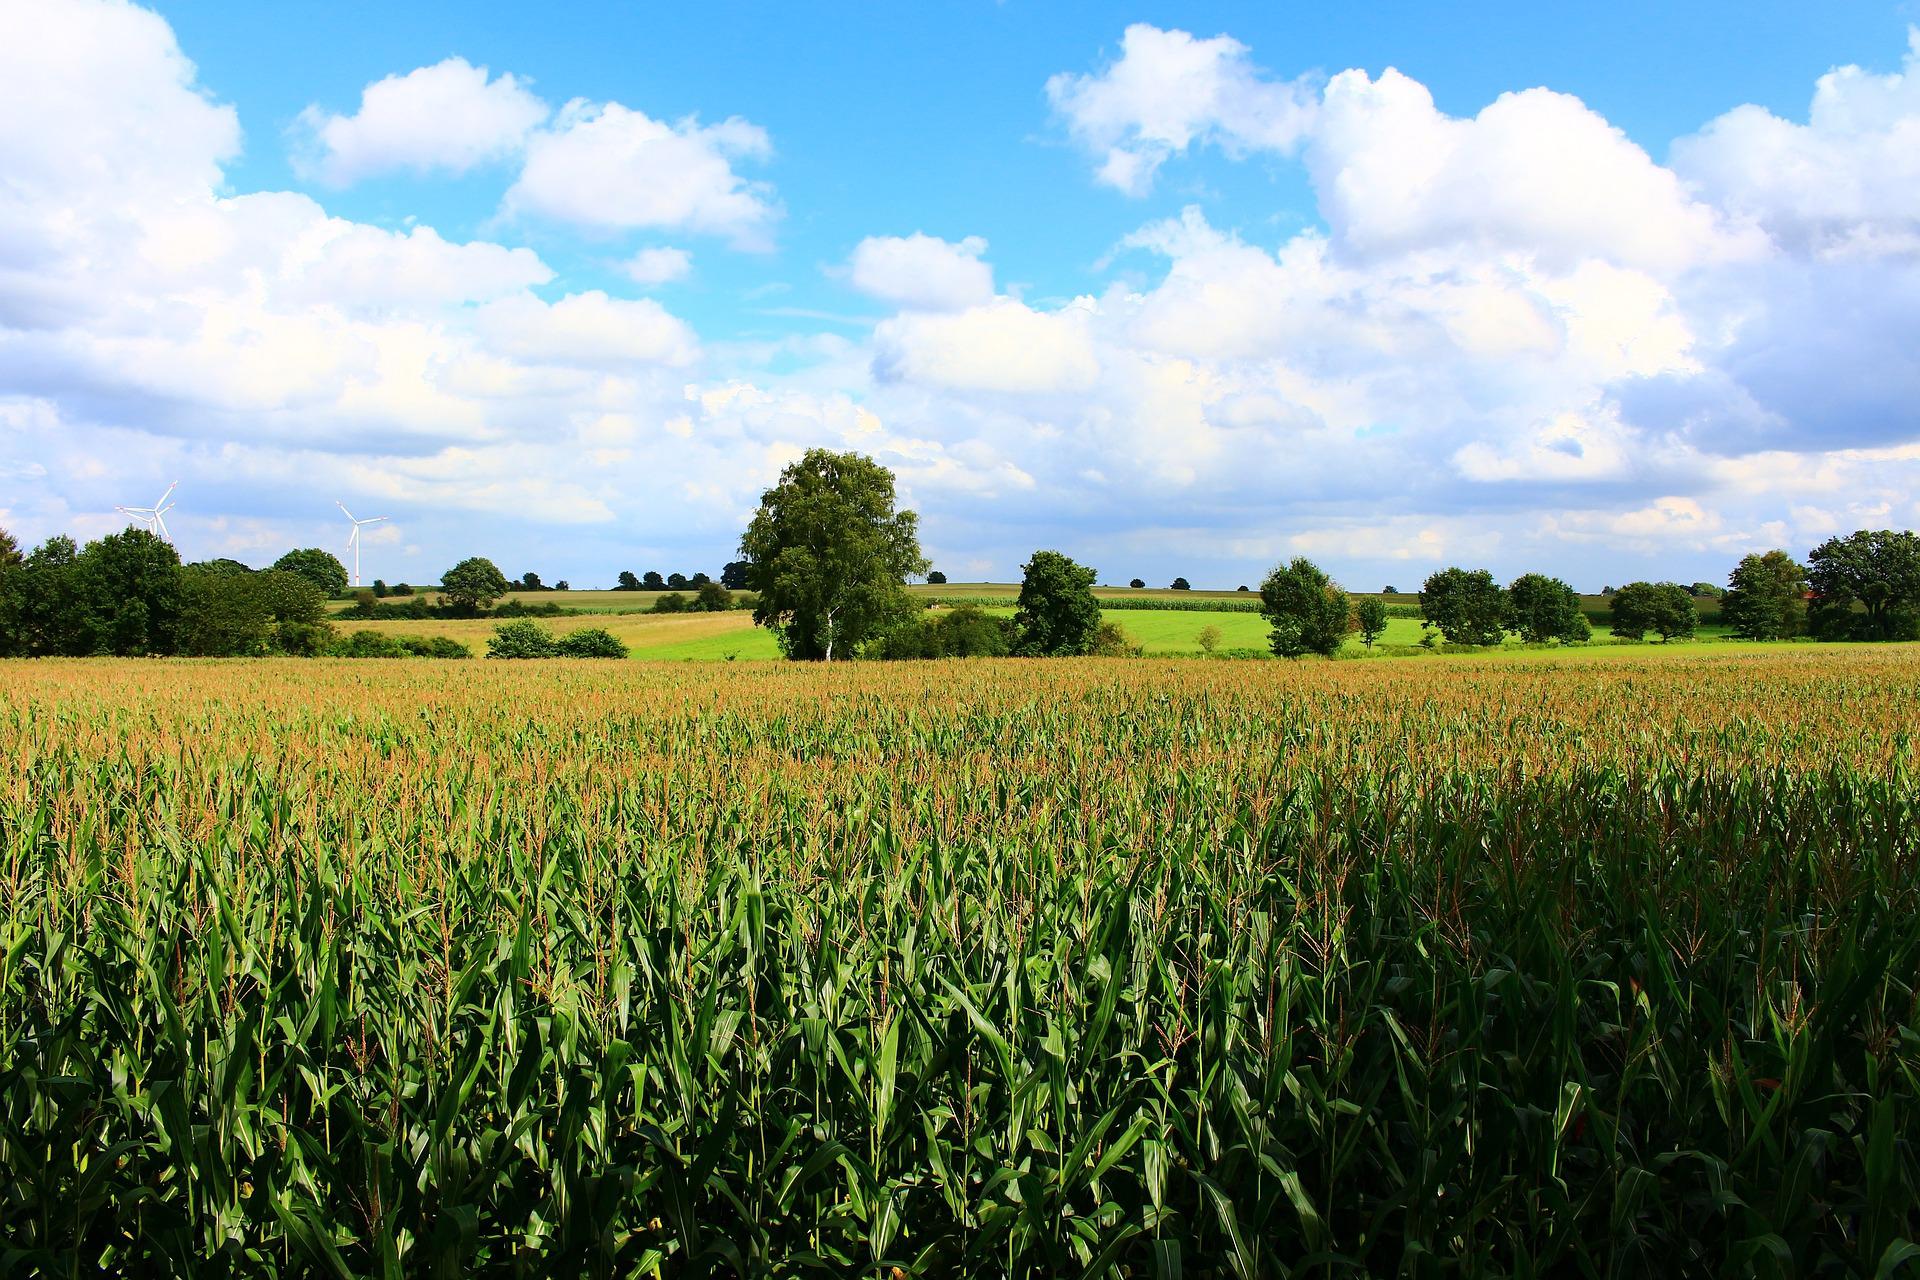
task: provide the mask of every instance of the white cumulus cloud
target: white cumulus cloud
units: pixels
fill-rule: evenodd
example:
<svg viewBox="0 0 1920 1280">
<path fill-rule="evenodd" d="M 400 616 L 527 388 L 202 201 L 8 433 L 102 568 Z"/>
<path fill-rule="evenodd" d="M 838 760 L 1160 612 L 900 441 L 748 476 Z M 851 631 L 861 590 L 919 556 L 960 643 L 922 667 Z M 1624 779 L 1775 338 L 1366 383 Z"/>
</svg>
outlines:
<svg viewBox="0 0 1920 1280">
<path fill-rule="evenodd" d="M 848 263 L 852 286 L 873 297 L 908 308 L 924 310 L 955 310 L 991 301 L 995 293 L 991 267 L 982 258 L 988 243 L 978 236 L 952 242 L 921 233 L 903 237 L 879 236 L 866 238 L 857 245 Z"/>
<path fill-rule="evenodd" d="M 506 196 L 505 208 L 605 233 L 643 228 L 688 230 L 725 237 L 740 247 L 763 248 L 778 211 L 765 185 L 745 179 L 733 169 L 736 161 L 762 161 L 771 155 L 771 143 L 764 129 L 736 117 L 708 126 L 691 119 L 669 124 L 617 103 L 596 104 L 577 99 L 565 105 L 552 125 L 531 137 L 522 173 Z"/>
<path fill-rule="evenodd" d="M 1099 180 L 1135 196 L 1149 189 L 1161 164 L 1201 143 L 1219 146 L 1231 154 L 1263 150 L 1287 152 L 1301 139 L 1313 116 L 1312 92 L 1303 81 L 1272 81 L 1256 67 L 1246 46 L 1226 35 L 1200 39 L 1185 32 L 1134 23 L 1123 34 L 1120 57 L 1093 74 L 1060 73 L 1047 80 L 1047 97 L 1075 140 L 1097 156 Z"/>
<path fill-rule="evenodd" d="M 453 58 L 366 85 L 357 113 L 343 116 L 311 105 L 299 117 L 296 162 L 303 172 L 330 186 L 340 187 L 393 171 L 461 173 L 517 155 L 530 132 L 547 118 L 551 109 L 512 73 L 490 78 L 488 68 L 472 66 L 464 58 Z"/>
</svg>

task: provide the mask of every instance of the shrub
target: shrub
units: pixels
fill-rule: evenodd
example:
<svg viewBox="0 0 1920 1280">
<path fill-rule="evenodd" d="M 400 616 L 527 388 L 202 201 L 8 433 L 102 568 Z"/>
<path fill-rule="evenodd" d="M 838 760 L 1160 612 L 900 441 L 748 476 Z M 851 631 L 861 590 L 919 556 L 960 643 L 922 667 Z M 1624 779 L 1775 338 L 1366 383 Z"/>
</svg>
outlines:
<svg viewBox="0 0 1920 1280">
<path fill-rule="evenodd" d="M 657 598 L 654 603 L 651 611 L 660 614 L 676 614 L 688 611 L 688 600 L 683 594 L 676 592 L 670 592 Z"/>
<path fill-rule="evenodd" d="M 1198 644 L 1202 651 L 1208 654 L 1214 653 L 1222 640 L 1222 633 L 1218 627 L 1210 624 L 1202 628 L 1196 638 Z"/>
<path fill-rule="evenodd" d="M 689 607 L 691 611 L 710 612 L 725 612 L 735 607 L 733 593 L 718 582 L 709 581 L 700 585 Z"/>
<path fill-rule="evenodd" d="M 1143 654 L 1142 646 L 1134 643 L 1124 630 L 1116 622 L 1104 621 L 1099 626 L 1091 655 L 1103 657 L 1137 657 Z"/>
<path fill-rule="evenodd" d="M 553 657 L 557 651 L 556 641 L 551 632 L 533 622 L 515 621 L 498 625 L 487 643 L 487 657 L 495 659 L 535 659 Z"/>
<path fill-rule="evenodd" d="M 598 627 L 578 630 L 561 637 L 556 646 L 559 656 L 579 658 L 612 659 L 623 659 L 629 656 L 628 647 L 610 632 Z"/>
<path fill-rule="evenodd" d="M 447 636 L 402 636 L 397 638 L 402 649 L 410 655 L 434 659 L 462 659 L 471 658 L 471 651 L 466 645 Z"/>
<path fill-rule="evenodd" d="M 351 658 L 396 658 L 405 656 L 405 651 L 397 640 L 380 632 L 364 629 L 353 632 L 340 641 L 330 650 L 331 656 Z"/>
</svg>

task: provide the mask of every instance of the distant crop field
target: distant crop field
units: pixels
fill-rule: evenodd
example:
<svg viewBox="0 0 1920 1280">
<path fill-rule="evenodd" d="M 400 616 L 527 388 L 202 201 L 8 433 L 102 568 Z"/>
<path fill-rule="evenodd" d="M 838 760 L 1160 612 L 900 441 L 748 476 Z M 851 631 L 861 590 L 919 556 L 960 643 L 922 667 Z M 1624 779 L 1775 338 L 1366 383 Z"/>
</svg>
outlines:
<svg viewBox="0 0 1920 1280">
<path fill-rule="evenodd" d="M 1760 1250 L 1786 1273 L 1892 1275 L 1919 1228 L 1920 646 L 1722 648 L 1715 654 L 1594 646 L 1573 666 L 1520 657 L 1325 663 L 1088 660 L 809 664 L 46 659 L 0 665 L 0 1241 L 18 1274 L 1279 1276 L 1311 1256 L 1377 1275 L 1426 1258 L 1440 1274 L 1706 1274 Z"/>
</svg>

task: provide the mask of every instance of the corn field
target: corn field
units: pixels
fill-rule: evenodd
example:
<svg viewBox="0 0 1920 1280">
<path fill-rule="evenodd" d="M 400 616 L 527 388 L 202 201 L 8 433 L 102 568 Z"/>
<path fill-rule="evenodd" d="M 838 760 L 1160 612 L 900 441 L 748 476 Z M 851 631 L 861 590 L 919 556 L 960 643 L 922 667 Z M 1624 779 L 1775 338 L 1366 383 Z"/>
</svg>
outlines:
<svg viewBox="0 0 1920 1280">
<path fill-rule="evenodd" d="M 1568 667 L 1473 661 L 1325 664 L 1093 661 L 723 666 L 47 661 L 0 665 L 0 1274 L 236 1276 L 766 1276 L 1915 1275 L 1920 1219 L 1920 654 L 1890 649 L 1709 658 L 1626 657 Z"/>
</svg>

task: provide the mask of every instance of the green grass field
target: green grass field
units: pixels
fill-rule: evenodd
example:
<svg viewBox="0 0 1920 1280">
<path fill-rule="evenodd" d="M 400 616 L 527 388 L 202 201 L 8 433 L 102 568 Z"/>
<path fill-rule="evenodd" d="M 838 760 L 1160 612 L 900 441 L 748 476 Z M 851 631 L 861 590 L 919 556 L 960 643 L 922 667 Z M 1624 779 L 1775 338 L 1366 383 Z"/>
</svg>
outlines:
<svg viewBox="0 0 1920 1280">
<path fill-rule="evenodd" d="M 589 627 L 604 627 L 625 642 L 636 660 L 755 661 L 781 657 L 772 634 L 754 626 L 747 610 L 715 614 L 654 615 L 640 610 L 538 619 L 539 623 L 559 635 Z M 1268 651 L 1268 625 L 1259 613 L 1217 613 L 1188 610 L 1127 609 L 1105 614 L 1150 656 L 1197 656 L 1203 652 L 1198 636 L 1205 627 L 1216 627 L 1222 635 L 1216 650 L 1221 655 Z M 341 619 L 337 625 L 344 631 L 365 629 L 396 636 L 449 636 L 466 644 L 479 656 L 497 622 L 483 618 L 360 622 Z M 1594 642 L 1584 646 L 1526 649 L 1513 642 L 1494 652 L 1539 661 L 1579 660 L 1581 656 L 1620 651 L 1606 627 L 1595 627 Z M 1434 657 L 1416 649 L 1423 633 L 1418 619 L 1393 618 L 1379 641 L 1374 660 Z M 1723 628 L 1705 624 L 1696 640 L 1669 646 L 1655 640 L 1635 647 L 1639 651 L 1709 652 L 1751 647 L 1729 639 Z M 1344 657 L 1369 657 L 1355 634 L 1343 648 Z M 1014 613 L 1010 605 L 987 610 L 1004 617 Z"/>
</svg>

